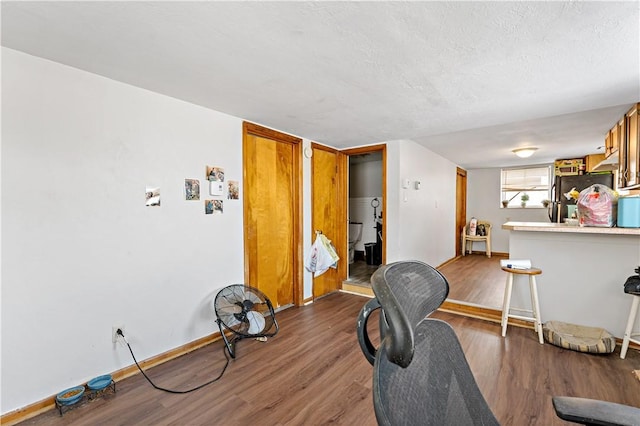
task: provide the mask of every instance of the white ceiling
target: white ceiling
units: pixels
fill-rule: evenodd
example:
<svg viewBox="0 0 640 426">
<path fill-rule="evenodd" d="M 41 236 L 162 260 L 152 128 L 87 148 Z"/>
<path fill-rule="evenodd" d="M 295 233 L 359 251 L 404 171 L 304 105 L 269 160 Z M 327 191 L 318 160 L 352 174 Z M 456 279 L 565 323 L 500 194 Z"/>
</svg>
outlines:
<svg viewBox="0 0 640 426">
<path fill-rule="evenodd" d="M 338 148 L 398 140 L 412 140 L 468 169 L 548 162 L 597 152 L 609 127 L 640 97 L 640 1 L 624 2 L 141 2 L 2 2 L 2 45 L 236 116 Z M 540 148 L 531 160 L 518 160 L 510 150 L 530 145 Z"/>
</svg>

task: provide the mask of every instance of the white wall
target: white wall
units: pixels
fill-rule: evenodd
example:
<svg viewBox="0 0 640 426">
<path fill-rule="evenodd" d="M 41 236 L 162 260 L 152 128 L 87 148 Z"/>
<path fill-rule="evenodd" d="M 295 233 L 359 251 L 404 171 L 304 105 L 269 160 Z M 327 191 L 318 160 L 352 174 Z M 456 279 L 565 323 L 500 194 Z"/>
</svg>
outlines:
<svg viewBox="0 0 640 426">
<path fill-rule="evenodd" d="M 412 259 L 421 260 L 431 265 L 436 266 L 455 256 L 455 211 L 456 165 L 412 141 L 395 141 L 388 144 L 387 207 L 385 222 L 387 229 L 387 262 Z M 411 183 L 408 189 L 401 188 L 403 179 L 409 179 Z M 415 181 L 421 181 L 421 187 L 418 191 L 413 186 Z"/>
<path fill-rule="evenodd" d="M 382 212 L 382 208 L 384 200 L 380 195 L 379 197 L 373 197 L 349 198 L 349 220 L 352 222 L 359 222 L 363 224 L 360 241 L 355 246 L 355 250 L 360 251 L 365 251 L 364 243 L 375 243 L 377 236 L 376 221 L 374 218 L 374 210 L 371 205 L 372 201 L 376 198 L 380 204 L 375 213 L 379 216 Z M 349 239 L 351 241 L 351 235 Z"/>
<path fill-rule="evenodd" d="M 184 201 L 183 192 L 184 178 L 199 178 L 205 190 L 205 165 L 224 166 L 227 179 L 242 181 L 242 120 L 35 57 L 2 48 L 3 153 L 2 158 L 2 390 L 1 411 L 5 413 L 54 394 L 67 387 L 132 364 L 128 350 L 110 342 L 113 324 L 123 324 L 139 359 L 145 359 L 216 331 L 210 302 L 220 288 L 230 284 L 244 282 L 242 200 L 224 200 L 224 215 L 204 215 L 204 201 Z M 161 187 L 161 207 L 145 207 L 145 185 Z"/>
<path fill-rule="evenodd" d="M 501 168 L 492 168 L 490 169 L 476 169 L 467 171 L 467 222 L 473 217 L 483 220 L 487 220 L 492 223 L 492 251 L 505 253 L 509 253 L 509 231 L 502 230 L 501 225 L 506 222 L 511 221 L 536 222 L 550 222 L 545 208 L 512 208 L 506 209 L 502 208 L 500 188 Z M 481 242 L 477 249 L 484 250 Z"/>
<path fill-rule="evenodd" d="M 303 228 L 302 236 L 303 242 L 303 256 L 302 261 L 308 257 L 312 242 L 312 233 L 311 229 L 312 221 L 312 214 L 310 194 L 311 194 L 311 158 L 302 155 L 303 179 L 303 206 L 302 210 Z M 313 274 L 301 265 L 303 272 L 303 296 L 305 300 L 312 297 L 313 293 Z M 311 146 L 311 141 L 307 139 L 303 139 L 303 149 Z"/>
<path fill-rule="evenodd" d="M 351 198 L 382 197 L 382 160 L 379 161 L 370 161 L 353 164 L 349 166 L 349 195 Z"/>
</svg>

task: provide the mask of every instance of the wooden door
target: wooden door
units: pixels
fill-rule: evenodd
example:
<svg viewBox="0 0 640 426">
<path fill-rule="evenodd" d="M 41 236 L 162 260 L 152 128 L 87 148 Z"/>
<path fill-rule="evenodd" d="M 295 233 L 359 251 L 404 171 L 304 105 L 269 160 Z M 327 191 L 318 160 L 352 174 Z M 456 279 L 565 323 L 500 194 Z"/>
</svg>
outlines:
<svg viewBox="0 0 640 426">
<path fill-rule="evenodd" d="M 457 168 L 456 171 L 457 174 L 456 179 L 456 227 L 455 232 L 456 250 L 455 254 L 458 256 L 462 255 L 462 249 L 461 234 L 463 229 L 466 224 L 466 210 L 467 176 L 467 172 L 461 168 Z"/>
<path fill-rule="evenodd" d="M 244 232 L 245 282 L 265 293 L 276 308 L 295 304 L 302 305 L 301 272 L 302 255 L 300 207 L 301 198 L 300 169 L 301 139 L 287 135 L 249 123 L 244 123 L 243 129 L 244 209 Z"/>
<path fill-rule="evenodd" d="M 312 159 L 312 229 L 314 233 L 312 240 L 316 238 L 315 232 L 322 232 L 333 244 L 340 258 L 337 269 L 331 268 L 323 274 L 313 279 L 313 297 L 317 298 L 340 289 L 342 281 L 346 279 L 346 275 L 348 259 L 346 222 L 344 218 L 346 214 L 345 170 L 346 164 L 346 156 L 335 149 L 312 143 L 313 154 Z"/>
</svg>

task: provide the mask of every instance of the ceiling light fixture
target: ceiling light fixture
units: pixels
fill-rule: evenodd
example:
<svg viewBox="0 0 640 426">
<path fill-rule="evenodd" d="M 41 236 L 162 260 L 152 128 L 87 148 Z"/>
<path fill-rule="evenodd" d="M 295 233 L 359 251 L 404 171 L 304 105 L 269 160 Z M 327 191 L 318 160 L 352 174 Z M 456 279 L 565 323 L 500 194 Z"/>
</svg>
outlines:
<svg viewBox="0 0 640 426">
<path fill-rule="evenodd" d="M 520 148 L 512 150 L 512 152 L 516 155 L 521 158 L 527 158 L 531 156 L 538 149 L 533 147 L 529 147 L 527 148 Z"/>
</svg>

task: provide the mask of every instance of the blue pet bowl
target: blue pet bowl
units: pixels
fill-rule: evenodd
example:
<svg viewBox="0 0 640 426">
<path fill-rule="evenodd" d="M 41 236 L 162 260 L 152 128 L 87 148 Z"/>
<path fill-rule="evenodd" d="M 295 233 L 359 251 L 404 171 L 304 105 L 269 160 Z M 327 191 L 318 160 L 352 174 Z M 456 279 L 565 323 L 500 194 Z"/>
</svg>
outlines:
<svg viewBox="0 0 640 426">
<path fill-rule="evenodd" d="M 110 385 L 112 381 L 112 375 L 109 374 L 105 375 L 99 376 L 91 380 L 87 383 L 87 385 L 90 390 L 94 390 L 94 391 L 103 389 Z"/>
<path fill-rule="evenodd" d="M 85 389 L 84 385 L 71 388 L 67 389 L 61 392 L 56 396 L 56 400 L 62 405 L 71 405 L 77 403 L 83 396 Z"/>
</svg>

